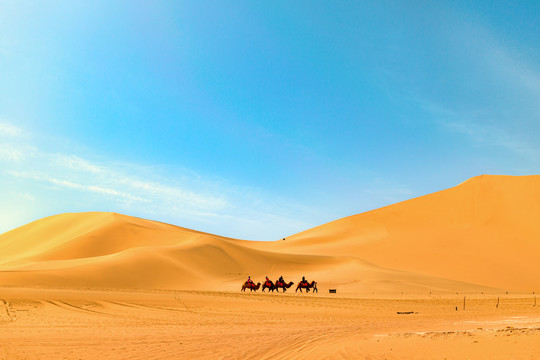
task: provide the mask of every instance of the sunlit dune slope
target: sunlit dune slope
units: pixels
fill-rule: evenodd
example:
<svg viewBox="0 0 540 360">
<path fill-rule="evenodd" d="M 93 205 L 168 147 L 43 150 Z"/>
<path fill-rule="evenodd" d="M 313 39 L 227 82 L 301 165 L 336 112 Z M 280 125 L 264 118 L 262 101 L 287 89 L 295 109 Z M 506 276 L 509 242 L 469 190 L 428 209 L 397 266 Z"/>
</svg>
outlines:
<svg viewBox="0 0 540 360">
<path fill-rule="evenodd" d="M 141 288 L 236 290 L 249 274 L 258 282 L 268 276 L 274 280 L 283 275 L 287 280 L 297 282 L 303 275 L 317 280 L 322 288 L 338 288 L 344 291 L 363 292 L 490 291 L 494 289 L 529 291 L 540 291 L 540 278 L 536 273 L 540 256 L 540 176 L 513 177 L 505 176 L 481 176 L 467 181 L 453 188 L 361 214 L 337 220 L 275 242 L 235 240 L 162 223 L 113 213 L 89 213 L 65 214 L 49 217 L 0 235 L 0 284 L 14 286 Z"/>
<path fill-rule="evenodd" d="M 274 280 L 283 275 L 287 280 L 296 282 L 304 275 L 317 279 L 323 288 L 337 287 L 345 291 L 379 292 L 479 290 L 477 286 L 421 275 L 381 268 L 355 257 L 344 255 L 295 254 L 258 249 L 248 246 L 251 242 L 235 240 L 152 221 L 111 213 L 80 213 L 59 215 L 43 219 L 6 233 L 0 236 L 0 284 L 13 286 L 140 288 L 236 290 L 249 274 L 257 281 L 268 275 Z"/>
<path fill-rule="evenodd" d="M 540 176 L 484 176 L 473 178 L 453 188 L 403 202 L 372 211 L 337 220 L 289 237 L 284 241 L 278 241 L 267 244 L 251 244 L 256 248 L 262 248 L 278 252 L 358 257 L 383 267 L 412 272 L 510 290 L 529 291 L 540 291 L 539 261 L 540 257 Z"/>
<path fill-rule="evenodd" d="M 317 256 L 307 256 L 281 255 L 243 247 L 222 237 L 156 222 L 113 213 L 83 213 L 79 214 L 64 214 L 42 219 L 0 236 L 0 283 L 10 285 L 35 285 L 79 287 L 154 288 L 201 288 L 208 289 L 236 287 L 249 274 L 255 275 L 267 272 L 277 265 L 281 270 L 292 272 L 304 269 L 314 262 L 321 267 L 339 265 L 339 260 Z"/>
<path fill-rule="evenodd" d="M 0 263 L 6 261 L 13 261 L 19 259 L 39 261 L 50 260 L 62 260 L 92 257 L 112 254 L 132 248 L 143 246 L 161 246 L 174 245 L 211 235 L 162 223 L 130 217 L 113 213 L 77 213 L 75 214 L 63 214 L 42 219 L 4 234 L 1 238 L 0 247 Z"/>
</svg>

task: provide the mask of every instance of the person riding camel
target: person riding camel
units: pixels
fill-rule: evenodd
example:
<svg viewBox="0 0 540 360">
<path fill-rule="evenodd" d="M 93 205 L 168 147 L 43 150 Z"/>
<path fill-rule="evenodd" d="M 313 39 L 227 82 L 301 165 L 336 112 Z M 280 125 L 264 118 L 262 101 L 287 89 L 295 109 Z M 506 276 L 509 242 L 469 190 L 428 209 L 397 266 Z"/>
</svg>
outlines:
<svg viewBox="0 0 540 360">
<path fill-rule="evenodd" d="M 309 292 L 310 290 L 308 286 L 308 282 L 305 278 L 305 276 L 303 276 L 301 282 L 299 283 L 306 287 L 306 292 Z"/>
<path fill-rule="evenodd" d="M 266 276 L 266 280 L 265 280 L 267 285 L 269 286 L 271 283 L 270 278 L 269 280 L 268 276 Z"/>
<path fill-rule="evenodd" d="M 285 282 L 283 278 L 283 276 L 280 276 L 279 280 L 278 281 L 279 283 L 284 284 L 285 284 Z"/>
<path fill-rule="evenodd" d="M 252 284 L 254 284 L 251 278 L 250 277 L 249 275 L 248 278 L 246 282 L 248 284 L 254 285 Z"/>
</svg>

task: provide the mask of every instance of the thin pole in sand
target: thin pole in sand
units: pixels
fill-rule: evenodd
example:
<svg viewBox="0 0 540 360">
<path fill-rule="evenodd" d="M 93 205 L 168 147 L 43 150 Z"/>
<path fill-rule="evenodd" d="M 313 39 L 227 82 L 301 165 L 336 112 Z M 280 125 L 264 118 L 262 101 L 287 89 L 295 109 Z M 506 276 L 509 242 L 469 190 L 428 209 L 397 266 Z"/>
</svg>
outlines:
<svg viewBox="0 0 540 360">
<path fill-rule="evenodd" d="M 463 303 L 463 310 L 465 310 L 466 304 L 466 296 L 464 296 Z"/>
<path fill-rule="evenodd" d="M 499 306 L 499 298 L 498 296 L 496 307 L 497 309 Z"/>
</svg>

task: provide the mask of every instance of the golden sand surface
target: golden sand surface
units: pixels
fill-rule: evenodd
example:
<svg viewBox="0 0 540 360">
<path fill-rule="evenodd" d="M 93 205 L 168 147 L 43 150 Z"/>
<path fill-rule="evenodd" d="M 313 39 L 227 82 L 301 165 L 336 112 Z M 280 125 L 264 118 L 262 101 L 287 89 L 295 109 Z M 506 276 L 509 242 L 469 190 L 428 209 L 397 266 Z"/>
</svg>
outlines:
<svg viewBox="0 0 540 360">
<path fill-rule="evenodd" d="M 188 291 L 80 290 L 18 288 L 0 288 L 0 359 L 323 359 L 540 359 L 540 304 L 535 307 L 533 295 L 500 295 L 497 308 L 497 295 L 437 295 L 361 296 L 354 294 L 259 293 Z M 463 310 L 463 296 L 467 301 Z"/>
</svg>

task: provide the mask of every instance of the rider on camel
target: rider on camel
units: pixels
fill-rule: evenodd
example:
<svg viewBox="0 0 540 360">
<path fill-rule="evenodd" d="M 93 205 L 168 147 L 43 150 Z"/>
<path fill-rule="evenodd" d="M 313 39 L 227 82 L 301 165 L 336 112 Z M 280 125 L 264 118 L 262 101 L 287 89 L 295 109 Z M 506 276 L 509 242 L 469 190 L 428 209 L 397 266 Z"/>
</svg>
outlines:
<svg viewBox="0 0 540 360">
<path fill-rule="evenodd" d="M 308 282 L 305 278 L 305 276 L 303 276 L 301 281 L 300 284 L 304 285 L 306 288 L 306 292 L 309 292 L 310 290 L 308 286 Z"/>
<path fill-rule="evenodd" d="M 280 276 L 279 280 L 277 281 L 283 284 L 285 284 L 285 282 L 283 278 L 283 276 Z"/>
<path fill-rule="evenodd" d="M 251 278 L 250 277 L 249 275 L 248 278 L 246 282 L 248 284 L 254 284 Z"/>
<path fill-rule="evenodd" d="M 268 277 L 267 275 L 266 278 L 266 284 L 269 285 L 271 284 L 271 282 Z"/>
</svg>

